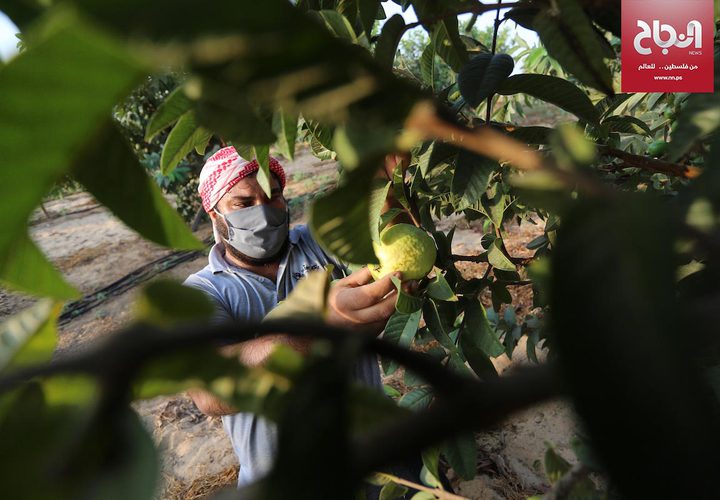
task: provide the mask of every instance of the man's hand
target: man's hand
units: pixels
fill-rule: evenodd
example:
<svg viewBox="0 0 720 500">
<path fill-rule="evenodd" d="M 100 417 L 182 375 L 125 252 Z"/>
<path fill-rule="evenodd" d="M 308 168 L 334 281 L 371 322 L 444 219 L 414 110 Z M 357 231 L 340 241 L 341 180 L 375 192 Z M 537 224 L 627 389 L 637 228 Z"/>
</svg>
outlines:
<svg viewBox="0 0 720 500">
<path fill-rule="evenodd" d="M 384 327 L 388 319 L 394 313 L 397 292 L 390 275 L 374 282 L 369 270 L 365 267 L 340 280 L 334 281 L 329 291 L 328 302 L 328 312 L 327 323 L 333 326 L 348 328 L 360 328 L 380 332 Z M 392 274 L 401 280 L 401 272 Z"/>
</svg>

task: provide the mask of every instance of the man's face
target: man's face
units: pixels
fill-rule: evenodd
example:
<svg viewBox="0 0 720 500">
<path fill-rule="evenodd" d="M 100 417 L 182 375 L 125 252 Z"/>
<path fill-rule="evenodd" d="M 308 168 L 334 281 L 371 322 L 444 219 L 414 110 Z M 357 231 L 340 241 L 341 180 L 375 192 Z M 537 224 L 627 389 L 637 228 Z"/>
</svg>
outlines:
<svg viewBox="0 0 720 500">
<path fill-rule="evenodd" d="M 285 199 L 279 182 L 275 176 L 271 174 L 271 198 L 267 197 L 257 180 L 255 173 L 242 179 L 224 194 L 210 214 L 212 222 L 222 237 L 227 239 L 229 234 L 228 228 L 223 218 L 218 215 L 215 211 L 225 214 L 257 205 L 266 204 L 283 210 L 287 210 L 287 203 Z M 244 254 L 226 243 L 225 251 L 239 260 L 252 265 L 264 264 L 275 261 L 283 254 L 285 247 L 276 255 L 267 259 L 254 259 Z"/>
</svg>

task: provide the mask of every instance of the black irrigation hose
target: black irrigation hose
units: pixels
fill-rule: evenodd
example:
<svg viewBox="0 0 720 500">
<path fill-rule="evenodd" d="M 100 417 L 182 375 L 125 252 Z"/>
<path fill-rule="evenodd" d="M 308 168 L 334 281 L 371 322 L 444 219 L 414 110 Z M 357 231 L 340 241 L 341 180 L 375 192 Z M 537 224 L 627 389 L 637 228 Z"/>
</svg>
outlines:
<svg viewBox="0 0 720 500">
<path fill-rule="evenodd" d="M 58 325 L 63 326 L 81 315 L 86 313 L 105 302 L 111 297 L 118 296 L 145 281 L 182 263 L 195 259 L 204 255 L 204 250 L 188 250 L 175 252 L 159 258 L 138 268 L 110 284 L 98 290 L 66 305 L 58 321 Z M 202 241 L 206 246 L 214 242 L 213 237 L 211 236 Z"/>
</svg>

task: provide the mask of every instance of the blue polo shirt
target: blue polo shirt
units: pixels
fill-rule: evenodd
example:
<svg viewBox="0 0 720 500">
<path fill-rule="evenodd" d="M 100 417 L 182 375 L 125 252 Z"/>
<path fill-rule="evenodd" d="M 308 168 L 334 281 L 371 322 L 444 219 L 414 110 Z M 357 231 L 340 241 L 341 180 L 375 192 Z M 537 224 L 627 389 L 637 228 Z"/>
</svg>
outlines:
<svg viewBox="0 0 720 500">
<path fill-rule="evenodd" d="M 213 321 L 218 323 L 233 320 L 244 322 L 258 322 L 292 291 L 298 281 L 311 271 L 320 269 L 329 264 L 334 265 L 333 278 L 345 277 L 346 267 L 327 255 L 312 237 L 307 226 L 301 225 L 290 230 L 288 248 L 280 263 L 276 282 L 231 264 L 225 260 L 223 246 L 215 244 L 210 251 L 208 265 L 185 280 L 184 284 L 202 290 L 214 300 L 217 308 Z M 240 464 L 238 484 L 240 486 L 256 481 L 269 472 L 272 466 L 277 444 L 277 431 L 274 423 L 250 413 L 239 413 L 222 417 L 223 425 L 229 437 Z M 355 378 L 369 385 L 382 387 L 377 357 L 369 356 L 360 361 L 355 368 Z"/>
</svg>

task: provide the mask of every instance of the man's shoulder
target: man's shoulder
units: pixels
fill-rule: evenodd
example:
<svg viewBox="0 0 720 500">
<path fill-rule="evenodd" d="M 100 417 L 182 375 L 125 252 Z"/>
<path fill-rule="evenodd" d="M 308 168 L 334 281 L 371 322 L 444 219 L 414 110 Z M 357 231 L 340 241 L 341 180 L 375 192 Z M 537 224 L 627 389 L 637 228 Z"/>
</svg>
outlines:
<svg viewBox="0 0 720 500">
<path fill-rule="evenodd" d="M 205 267 L 191 274 L 184 280 L 183 285 L 198 288 L 205 290 L 210 291 L 215 289 L 214 282 L 219 280 L 210 268 L 210 265 L 206 265 Z"/>
<path fill-rule="evenodd" d="M 301 242 L 305 243 L 309 242 L 316 243 L 307 224 L 299 224 L 290 229 L 290 235 L 291 241 L 296 242 Z"/>
</svg>

